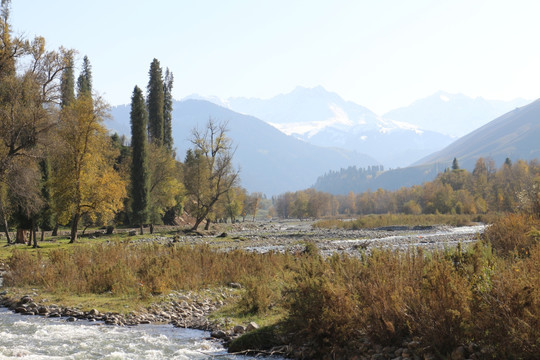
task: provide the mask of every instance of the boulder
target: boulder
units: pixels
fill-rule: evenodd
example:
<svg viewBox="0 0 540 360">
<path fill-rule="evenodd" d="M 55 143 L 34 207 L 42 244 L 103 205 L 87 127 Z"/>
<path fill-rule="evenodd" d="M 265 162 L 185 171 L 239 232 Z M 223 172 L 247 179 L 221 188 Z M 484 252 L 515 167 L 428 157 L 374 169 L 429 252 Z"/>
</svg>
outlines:
<svg viewBox="0 0 540 360">
<path fill-rule="evenodd" d="M 219 339 L 223 339 L 227 337 L 227 335 L 224 331 L 220 330 L 216 330 L 211 332 L 211 337 Z"/>
<path fill-rule="evenodd" d="M 250 322 L 247 326 L 245 330 L 247 331 L 245 332 L 249 332 L 254 330 L 259 329 L 259 325 L 258 324 L 254 322 Z"/>
</svg>

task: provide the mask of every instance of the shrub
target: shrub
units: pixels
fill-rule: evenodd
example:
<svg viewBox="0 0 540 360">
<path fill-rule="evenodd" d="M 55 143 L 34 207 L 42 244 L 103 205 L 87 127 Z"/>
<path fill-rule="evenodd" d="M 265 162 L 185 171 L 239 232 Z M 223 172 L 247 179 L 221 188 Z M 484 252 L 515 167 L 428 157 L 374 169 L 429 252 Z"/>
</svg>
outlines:
<svg viewBox="0 0 540 360">
<path fill-rule="evenodd" d="M 540 351 L 540 247 L 537 243 L 530 249 L 529 256 L 514 260 L 504 260 L 500 259 L 495 263 L 491 278 L 490 287 L 476 293 L 477 299 L 477 307 L 474 317 L 475 338 L 482 344 L 493 347 L 498 358 L 517 359 L 536 359 Z"/>
<path fill-rule="evenodd" d="M 511 214 L 496 221 L 484 232 L 484 240 L 490 243 L 493 249 L 506 256 L 515 252 L 521 256 L 527 253 L 532 245 L 538 243 L 538 237 L 534 236 L 534 227 L 540 226 L 540 221 L 530 215 L 522 214 Z"/>
</svg>

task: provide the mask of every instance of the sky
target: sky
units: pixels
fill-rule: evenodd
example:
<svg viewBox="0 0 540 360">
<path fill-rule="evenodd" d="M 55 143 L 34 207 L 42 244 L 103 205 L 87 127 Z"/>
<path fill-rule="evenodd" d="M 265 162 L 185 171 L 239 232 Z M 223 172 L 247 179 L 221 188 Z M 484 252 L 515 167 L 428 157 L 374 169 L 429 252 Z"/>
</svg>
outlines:
<svg viewBox="0 0 540 360">
<path fill-rule="evenodd" d="M 94 89 L 112 105 L 129 104 L 134 86 L 146 88 L 150 63 L 156 57 L 164 69 L 168 67 L 175 75 L 173 95 L 176 100 L 194 93 L 204 96 L 269 98 L 282 93 L 288 93 L 298 86 L 313 87 L 320 85 L 381 115 L 441 90 L 494 100 L 535 99 L 540 98 L 540 20 L 540 1 L 534 0 L 451 0 L 324 0 L 182 0 L 174 1 L 104 0 L 84 1 L 62 0 L 12 0 L 11 21 L 14 32 L 30 38 L 39 35 L 45 38 L 49 49 L 62 47 L 77 49 L 80 66 L 84 54 L 89 57 L 93 71 Z"/>
</svg>

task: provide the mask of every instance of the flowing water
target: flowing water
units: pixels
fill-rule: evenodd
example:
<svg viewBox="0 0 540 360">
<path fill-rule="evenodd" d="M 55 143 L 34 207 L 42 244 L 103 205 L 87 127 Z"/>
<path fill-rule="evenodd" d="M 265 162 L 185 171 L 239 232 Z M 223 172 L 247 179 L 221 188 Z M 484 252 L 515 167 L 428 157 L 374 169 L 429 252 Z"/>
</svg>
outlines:
<svg viewBox="0 0 540 360">
<path fill-rule="evenodd" d="M 228 355 L 225 349 L 216 341 L 208 340 L 209 333 L 196 330 L 174 328 L 172 325 L 141 325 L 133 327 L 123 327 L 111 326 L 83 321 L 68 324 L 64 319 L 53 319 L 35 316 L 24 316 L 13 313 L 6 309 L 0 309 L 0 359 L 13 359 L 17 358 L 30 359 L 128 359 L 231 359 L 239 360 L 252 359 L 253 357 Z"/>
</svg>

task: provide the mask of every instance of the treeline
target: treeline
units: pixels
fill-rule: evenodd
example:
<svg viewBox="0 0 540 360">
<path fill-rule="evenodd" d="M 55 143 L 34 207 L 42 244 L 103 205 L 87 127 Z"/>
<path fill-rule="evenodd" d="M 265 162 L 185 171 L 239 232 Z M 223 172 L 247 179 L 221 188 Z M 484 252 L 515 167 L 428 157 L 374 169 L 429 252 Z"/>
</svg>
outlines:
<svg viewBox="0 0 540 360">
<path fill-rule="evenodd" d="M 75 80 L 76 50 L 62 49 L 47 51 L 44 37 L 37 37 L 31 41 L 12 34 L 9 21 L 10 1 L 2 1 L 0 21 L 0 216 L 7 241 L 37 245 L 37 230 L 57 232 L 59 226 L 71 226 L 71 243 L 76 241 L 79 229 L 94 226 L 137 225 L 142 229 L 146 225 L 172 223 L 186 209 L 195 220 L 194 230 L 201 223 L 256 214 L 262 194 L 249 194 L 239 187 L 238 171 L 232 167 L 232 144 L 228 137 L 226 124 L 218 124 L 210 119 L 205 129 L 192 131 L 191 138 L 193 149 L 188 152 L 185 165 L 177 161 L 172 136 L 173 74 L 167 68 L 164 72 L 158 60 L 154 59 L 150 66 L 146 96 L 137 85 L 133 92 L 131 110 L 132 135 L 130 145 L 124 137 L 109 134 L 103 123 L 108 114 L 108 105 L 93 89 L 92 68 L 88 57 L 84 57 L 79 76 Z M 10 239 L 10 227 L 17 227 L 17 239 Z"/>
<path fill-rule="evenodd" d="M 479 158 L 472 173 L 460 168 L 458 163 L 455 159 L 452 168 L 440 173 L 435 180 L 424 184 L 392 191 L 380 189 L 374 192 L 365 192 L 358 194 L 350 192 L 346 195 L 333 195 L 310 189 L 293 193 L 286 193 L 273 198 L 276 215 L 283 218 L 318 218 L 326 216 L 398 213 L 411 214 L 483 214 L 489 212 L 513 212 L 520 210 L 535 213 L 540 213 L 540 164 L 539 160 L 511 162 L 509 159 L 497 170 L 493 160 Z"/>
<path fill-rule="evenodd" d="M 384 166 L 380 165 L 373 165 L 366 168 L 358 168 L 355 166 L 351 166 L 346 169 L 341 169 L 338 171 L 330 171 L 322 176 L 318 177 L 316 182 L 313 187 L 315 189 L 319 191 L 328 192 L 334 194 L 345 194 L 350 191 L 357 193 L 362 192 L 368 185 L 371 180 L 384 171 Z"/>
</svg>

